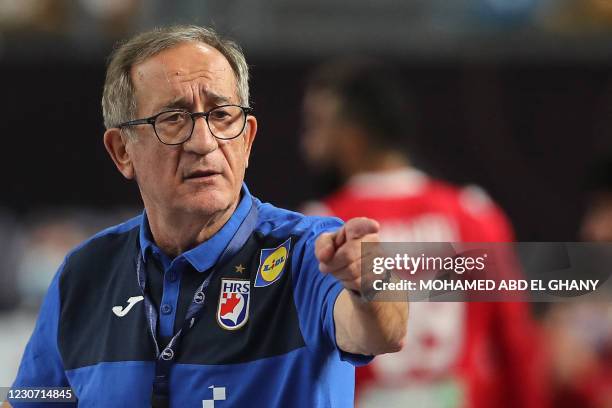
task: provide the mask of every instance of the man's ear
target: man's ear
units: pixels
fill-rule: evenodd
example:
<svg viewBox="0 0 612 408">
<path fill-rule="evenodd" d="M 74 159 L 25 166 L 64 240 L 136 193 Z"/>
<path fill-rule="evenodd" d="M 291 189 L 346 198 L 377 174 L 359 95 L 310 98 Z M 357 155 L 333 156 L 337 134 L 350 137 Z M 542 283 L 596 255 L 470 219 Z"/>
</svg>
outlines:
<svg viewBox="0 0 612 408">
<path fill-rule="evenodd" d="M 253 142 L 255 139 L 257 131 L 257 121 L 255 116 L 248 115 L 247 120 L 247 124 L 245 130 L 244 138 L 245 142 L 245 152 L 246 156 L 245 165 L 248 169 L 250 155 Z"/>
<path fill-rule="evenodd" d="M 105 148 L 111 157 L 117 168 L 125 178 L 132 180 L 135 174 L 132 160 L 126 148 L 127 144 L 127 136 L 123 135 L 121 130 L 117 128 L 106 129 L 103 137 Z"/>
</svg>

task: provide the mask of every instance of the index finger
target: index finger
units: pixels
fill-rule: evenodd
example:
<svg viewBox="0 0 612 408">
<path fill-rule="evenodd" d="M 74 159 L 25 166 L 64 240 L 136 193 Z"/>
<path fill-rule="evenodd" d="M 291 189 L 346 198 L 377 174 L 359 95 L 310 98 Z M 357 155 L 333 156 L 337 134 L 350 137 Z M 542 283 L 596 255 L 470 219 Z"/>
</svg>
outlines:
<svg viewBox="0 0 612 408">
<path fill-rule="evenodd" d="M 320 234 L 317 238 L 315 242 L 315 255 L 320 263 L 326 263 L 330 261 L 334 256 L 336 251 L 335 238 L 337 233 L 327 232 Z"/>
</svg>

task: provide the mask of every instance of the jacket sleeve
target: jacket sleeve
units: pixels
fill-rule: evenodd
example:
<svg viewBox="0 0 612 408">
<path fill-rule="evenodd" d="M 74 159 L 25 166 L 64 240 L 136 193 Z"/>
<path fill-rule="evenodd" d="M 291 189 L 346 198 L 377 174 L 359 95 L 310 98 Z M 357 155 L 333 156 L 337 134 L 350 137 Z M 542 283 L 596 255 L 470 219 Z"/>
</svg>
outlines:
<svg viewBox="0 0 612 408">
<path fill-rule="evenodd" d="M 315 241 L 321 233 L 334 231 L 342 226 L 340 220 L 332 218 L 319 218 L 319 222 L 314 223 L 311 229 L 297 242 L 292 262 L 294 291 L 294 298 L 307 344 L 326 344 L 337 352 L 340 358 L 356 366 L 367 364 L 372 360 L 373 356 L 363 356 L 344 352 L 337 345 L 335 332 L 334 309 L 336 300 L 344 287 L 337 279 L 328 274 L 323 274 L 319 269 L 319 263 L 314 253 Z"/>
<path fill-rule="evenodd" d="M 16 378 L 12 386 L 13 389 L 28 387 L 69 387 L 62 360 L 59 351 L 57 343 L 60 306 L 59 280 L 65 266 L 65 262 L 59 269 L 52 281 L 43 301 L 34 330 L 25 349 Z M 49 403 L 22 402 L 18 399 L 9 399 L 10 404 L 14 407 L 47 407 Z M 75 407 L 77 403 L 53 403 L 52 405 L 57 408 L 64 407 Z"/>
</svg>

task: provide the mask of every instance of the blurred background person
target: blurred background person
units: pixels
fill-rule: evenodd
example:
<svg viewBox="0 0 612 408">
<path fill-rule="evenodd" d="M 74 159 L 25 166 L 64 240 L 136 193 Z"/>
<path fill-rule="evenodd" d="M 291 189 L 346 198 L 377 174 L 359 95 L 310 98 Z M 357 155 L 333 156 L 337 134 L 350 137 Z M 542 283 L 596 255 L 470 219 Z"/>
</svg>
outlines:
<svg viewBox="0 0 612 408">
<path fill-rule="evenodd" d="M 552 385 L 554 389 L 554 407 L 565 408 L 577 407 L 592 408 L 612 408 L 612 304 L 609 299 L 603 299 L 597 302 L 589 302 L 552 304 L 545 313 L 545 332 L 552 358 Z M 612 242 L 612 155 L 608 155 L 594 162 L 585 184 L 587 195 L 585 212 L 581 222 L 580 237 L 583 242 L 606 243 Z M 606 248 L 607 254 L 611 250 Z"/>
<path fill-rule="evenodd" d="M 460 188 L 430 177 L 412 164 L 409 152 L 418 150 L 414 144 L 415 122 L 419 112 L 396 72 L 377 60 L 352 58 L 333 61 L 318 68 L 309 79 L 304 97 L 302 147 L 308 162 L 319 175 L 331 174 L 343 185 L 320 202 L 307 204 L 305 212 L 337 216 L 345 220 L 359 216 L 372 217 L 381 223 L 381 240 L 391 242 L 510 242 L 514 240 L 510 225 L 502 212 L 481 189 L 475 186 Z M 410 326 L 403 351 L 391 356 L 381 356 L 358 372 L 358 405 L 362 407 L 545 407 L 547 399 L 542 352 L 538 330 L 531 318 L 528 303 L 438 302 L 412 302 L 410 313 Z"/>
<path fill-rule="evenodd" d="M 553 391 L 555 408 L 612 408 L 612 305 L 609 301 L 591 302 L 578 302 L 554 304 L 548 309 L 544 318 L 545 338 L 552 360 L 552 373 L 551 384 Z"/>
</svg>

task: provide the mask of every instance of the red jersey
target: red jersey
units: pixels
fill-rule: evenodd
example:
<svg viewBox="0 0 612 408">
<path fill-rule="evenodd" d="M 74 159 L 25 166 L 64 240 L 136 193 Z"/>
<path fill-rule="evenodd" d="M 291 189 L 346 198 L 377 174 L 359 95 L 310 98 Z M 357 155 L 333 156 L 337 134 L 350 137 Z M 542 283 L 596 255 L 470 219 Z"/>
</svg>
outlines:
<svg viewBox="0 0 612 408">
<path fill-rule="evenodd" d="M 398 353 L 379 356 L 369 365 L 357 370 L 357 400 L 361 408 L 384 406 L 413 407 L 546 407 L 545 389 L 546 384 L 539 345 L 539 333 L 531 318 L 528 304 L 512 302 L 469 303 L 415 302 L 410 305 L 408 332 L 403 350 Z M 473 186 L 461 189 L 430 178 L 416 170 L 407 169 L 393 172 L 357 175 L 347 185 L 320 203 L 307 205 L 305 212 L 336 216 L 344 220 L 361 216 L 375 219 L 381 224 L 380 239 L 387 242 L 511 242 L 514 238 L 506 218 L 481 189 Z"/>
</svg>

